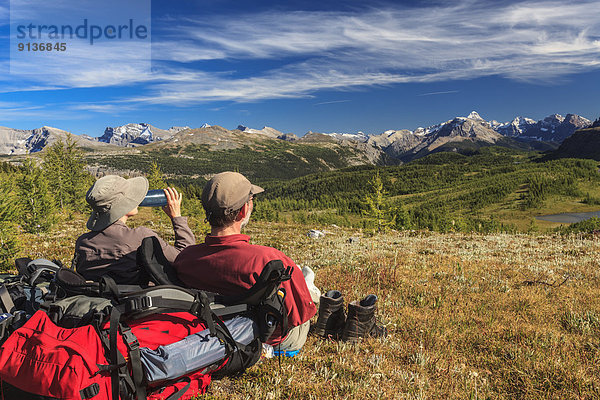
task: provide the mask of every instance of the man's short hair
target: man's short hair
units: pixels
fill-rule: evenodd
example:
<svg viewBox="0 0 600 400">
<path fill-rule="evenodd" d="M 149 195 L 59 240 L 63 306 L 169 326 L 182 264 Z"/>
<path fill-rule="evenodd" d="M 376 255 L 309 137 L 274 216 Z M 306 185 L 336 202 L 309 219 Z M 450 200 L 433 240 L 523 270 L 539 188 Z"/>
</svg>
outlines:
<svg viewBox="0 0 600 400">
<path fill-rule="evenodd" d="M 226 227 L 232 225 L 239 214 L 242 210 L 243 207 L 235 211 L 229 213 L 225 213 L 221 211 L 208 211 L 206 218 L 212 228 L 213 227 L 219 228 Z"/>
</svg>

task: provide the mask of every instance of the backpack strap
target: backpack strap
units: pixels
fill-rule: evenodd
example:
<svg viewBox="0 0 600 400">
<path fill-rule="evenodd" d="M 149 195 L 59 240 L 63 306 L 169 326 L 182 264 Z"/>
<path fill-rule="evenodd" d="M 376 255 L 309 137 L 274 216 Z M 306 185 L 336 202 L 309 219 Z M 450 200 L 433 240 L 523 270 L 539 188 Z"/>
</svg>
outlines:
<svg viewBox="0 0 600 400">
<path fill-rule="evenodd" d="M 124 314 L 126 319 L 140 318 L 140 317 L 170 310 L 186 311 L 197 315 L 203 307 L 209 307 L 210 302 L 208 294 L 200 291 L 189 290 L 178 286 L 156 286 L 150 288 L 135 292 L 122 295 L 118 300 L 120 311 Z"/>
<path fill-rule="evenodd" d="M 137 263 L 140 268 L 144 282 L 139 282 L 145 286 L 149 281 L 159 285 L 168 285 L 185 286 L 178 276 L 171 263 L 165 256 L 158 238 L 154 236 L 150 236 L 143 239 L 141 244 L 137 251 L 136 257 Z"/>
<path fill-rule="evenodd" d="M 27 257 L 22 257 L 24 258 L 19 258 L 15 259 L 15 265 L 19 274 L 20 275 L 24 276 L 28 276 L 27 265 L 32 261 L 34 261 L 32 259 Z"/>
<path fill-rule="evenodd" d="M 113 307 L 110 317 L 109 338 L 107 347 L 105 335 L 100 334 L 101 339 L 109 351 L 110 365 L 102 367 L 111 372 L 111 387 L 113 399 L 126 398 L 130 398 L 131 394 L 135 393 L 137 400 L 146 400 L 146 389 L 143 383 L 143 373 L 140 359 L 139 342 L 129 327 L 120 322 L 122 315 L 117 307 Z M 118 332 L 120 332 L 129 351 L 131 362 L 133 380 L 132 380 L 127 367 L 127 363 L 118 349 L 117 343 L 118 337 Z"/>
<path fill-rule="evenodd" d="M 292 266 L 285 267 L 281 260 L 272 260 L 266 264 L 256 282 L 250 289 L 241 295 L 235 296 L 222 296 L 217 299 L 226 304 L 238 304 L 245 303 L 253 305 L 258 305 L 264 300 L 274 295 L 277 291 L 281 283 L 291 279 L 292 270 Z"/>
<path fill-rule="evenodd" d="M 5 285 L 3 284 L 1 285 L 0 286 L 0 300 L 2 307 L 3 308 L 5 312 L 10 313 L 14 312 L 15 308 L 15 306 Z"/>
<path fill-rule="evenodd" d="M 62 268 L 56 272 L 55 279 L 55 283 L 57 287 L 57 297 L 65 297 L 82 294 L 93 297 L 97 297 L 99 293 L 99 283 L 86 281 L 84 277 L 72 269 Z"/>
<path fill-rule="evenodd" d="M 278 326 L 281 328 L 281 337 L 285 337 L 288 332 L 288 317 L 284 302 L 286 294 L 284 288 L 280 288 L 276 294 L 266 299 L 258 306 L 257 315 L 257 321 L 259 328 L 261 341 L 266 342 L 272 335 Z"/>
<path fill-rule="evenodd" d="M 49 282 L 54 278 L 54 274 L 61 268 L 60 261 L 52 261 L 43 258 L 39 258 L 34 260 L 30 260 L 23 268 L 24 259 L 17 259 L 15 262 L 20 274 L 27 279 L 27 281 L 32 287 L 44 281 Z"/>
<path fill-rule="evenodd" d="M 35 287 L 43 282 L 50 282 L 53 280 L 57 270 L 53 268 L 43 267 L 39 267 L 33 272 L 29 278 L 29 286 Z"/>
<path fill-rule="evenodd" d="M 79 273 L 72 269 L 64 268 L 60 268 L 56 273 L 54 281 L 56 288 L 56 297 L 61 298 L 76 295 L 84 295 L 92 297 L 104 297 L 116 300 L 124 293 L 131 293 L 141 291 L 142 287 L 138 285 L 127 285 L 116 284 L 115 280 L 109 275 L 103 275 L 99 282 L 88 281 Z"/>
<path fill-rule="evenodd" d="M 137 338 L 133 333 L 128 325 L 124 323 L 119 323 L 119 329 L 125 341 L 129 354 L 131 362 L 131 373 L 133 377 L 133 382 L 135 387 L 136 395 L 138 400 L 146 400 L 146 388 L 143 382 L 144 377 L 143 368 L 141 362 L 140 347 Z"/>
<path fill-rule="evenodd" d="M 110 318 L 109 339 L 110 361 L 111 365 L 115 366 L 119 365 L 119 360 L 118 356 L 119 352 L 117 346 L 117 335 L 118 327 L 120 320 L 120 312 L 117 308 L 113 307 Z M 115 367 L 111 373 L 112 399 L 119 399 L 119 370 Z"/>
<path fill-rule="evenodd" d="M 191 380 L 189 377 L 185 376 L 173 383 L 184 382 L 186 382 L 186 385 L 172 394 L 167 398 L 164 400 L 177 400 L 187 392 L 191 385 Z"/>
</svg>

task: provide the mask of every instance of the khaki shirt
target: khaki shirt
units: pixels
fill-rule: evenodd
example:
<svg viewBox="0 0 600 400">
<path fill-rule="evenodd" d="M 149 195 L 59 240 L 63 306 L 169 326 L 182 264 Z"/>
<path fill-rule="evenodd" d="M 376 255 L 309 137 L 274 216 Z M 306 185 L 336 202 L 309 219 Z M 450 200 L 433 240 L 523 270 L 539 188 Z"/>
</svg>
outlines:
<svg viewBox="0 0 600 400">
<path fill-rule="evenodd" d="M 181 250 L 190 245 L 195 244 L 195 237 L 188 225 L 186 217 L 176 217 L 172 219 L 175 236 L 174 246 L 169 245 L 153 231 L 145 227 L 130 228 L 120 221 L 115 222 L 100 232 L 90 231 L 80 236 L 76 241 L 73 265 L 79 273 L 89 280 L 98 281 L 102 275 L 109 275 L 119 284 L 138 284 L 139 274 L 139 269 L 136 262 L 136 256 L 137 250 L 144 238 L 154 236 L 158 238 L 165 256 L 172 263 Z"/>
</svg>

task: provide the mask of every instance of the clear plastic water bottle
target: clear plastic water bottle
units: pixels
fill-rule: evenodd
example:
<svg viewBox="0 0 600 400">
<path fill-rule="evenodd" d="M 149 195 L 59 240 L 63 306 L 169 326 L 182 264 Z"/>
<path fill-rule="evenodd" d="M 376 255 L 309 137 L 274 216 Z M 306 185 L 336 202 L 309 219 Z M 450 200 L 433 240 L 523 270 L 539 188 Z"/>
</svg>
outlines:
<svg viewBox="0 0 600 400">
<path fill-rule="evenodd" d="M 163 189 L 156 190 L 149 190 L 143 200 L 139 205 L 143 207 L 161 207 L 167 205 L 167 199 L 165 193 Z"/>
<path fill-rule="evenodd" d="M 264 343 L 262 345 L 262 349 L 261 358 L 273 358 L 274 354 L 274 350 L 272 346 L 268 344 Z"/>
</svg>

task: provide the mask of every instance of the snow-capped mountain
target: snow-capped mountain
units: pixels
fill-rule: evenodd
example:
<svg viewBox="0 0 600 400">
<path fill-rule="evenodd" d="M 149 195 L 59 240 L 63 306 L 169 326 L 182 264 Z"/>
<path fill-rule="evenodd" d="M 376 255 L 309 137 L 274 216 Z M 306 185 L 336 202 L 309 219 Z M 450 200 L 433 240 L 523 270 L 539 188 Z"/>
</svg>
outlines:
<svg viewBox="0 0 600 400">
<path fill-rule="evenodd" d="M 46 146 L 51 144 L 60 139 L 65 140 L 67 132 L 53 127 L 43 126 L 43 127 L 31 130 L 21 130 L 4 127 L 0 127 L 0 154 L 5 155 L 18 155 L 39 152 Z M 85 147 L 92 147 L 96 148 L 104 145 L 95 141 L 86 135 L 73 135 L 72 137 L 78 145 Z"/>
<path fill-rule="evenodd" d="M 171 126 L 167 131 L 172 134 L 175 134 L 181 131 L 191 129 L 189 126 L 185 126 L 181 127 L 177 126 Z M 209 127 L 211 126 L 207 124 L 203 124 L 202 127 Z"/>
<path fill-rule="evenodd" d="M 419 127 L 413 131 L 407 130 L 389 130 L 379 135 L 373 135 L 368 138 L 368 143 L 382 149 L 389 155 L 396 158 L 405 159 L 413 158 L 418 154 L 428 153 L 443 147 L 447 147 L 453 143 L 467 142 L 482 145 L 492 145 L 504 137 L 492 129 L 490 124 L 481 117 L 477 112 L 473 111 L 466 117 L 457 117 L 451 120 L 425 128 Z"/>
<path fill-rule="evenodd" d="M 368 135 L 361 131 L 356 132 L 358 133 L 339 133 L 335 132 L 329 133 L 322 133 L 329 136 L 335 139 L 344 140 L 350 140 L 360 142 L 366 142 L 368 139 Z"/>
<path fill-rule="evenodd" d="M 516 137 L 524 135 L 528 131 L 534 127 L 538 123 L 534 120 L 529 118 L 518 116 L 510 122 L 500 123 L 494 120 L 490 122 L 491 127 L 497 132 L 505 136 L 510 137 Z"/>
<path fill-rule="evenodd" d="M 534 137 L 542 140 L 558 142 L 560 143 L 573 134 L 576 130 L 588 127 L 592 125 L 592 122 L 580 116 L 572 114 L 568 114 L 564 117 L 555 113 L 554 115 L 549 116 L 538 122 L 535 128 L 527 131 L 527 136 Z"/>
<path fill-rule="evenodd" d="M 190 128 L 188 127 L 172 127 L 167 130 L 163 130 L 146 123 L 130 123 L 125 125 L 114 127 L 107 127 L 102 136 L 97 139 L 101 142 L 108 143 L 124 147 L 131 147 L 137 145 L 142 145 L 157 141 L 166 139 L 181 131 Z"/>
<path fill-rule="evenodd" d="M 568 114 L 564 117 L 558 114 L 553 114 L 537 122 L 530 118 L 518 117 L 511 122 L 503 123 L 491 122 L 492 128 L 505 136 L 517 138 L 521 140 L 536 141 L 561 142 L 571 135 L 577 130 L 591 126 L 591 122 L 585 118 L 574 114 Z"/>
<path fill-rule="evenodd" d="M 266 126 L 259 130 L 257 129 L 250 128 L 244 125 L 238 125 L 237 130 L 246 133 L 262 135 L 270 138 L 283 140 L 288 141 L 295 141 L 299 139 L 295 134 L 291 133 L 283 133 L 271 127 Z"/>
<path fill-rule="evenodd" d="M 555 146 L 578 129 L 584 128 L 591 125 L 590 121 L 577 115 L 569 114 L 565 117 L 555 114 L 538 121 L 521 116 L 514 118 L 511 122 L 486 121 L 477 111 L 473 111 L 465 117 L 456 117 L 441 123 L 426 127 L 419 127 L 412 131 L 405 129 L 396 130 L 392 129 L 376 135 L 368 135 L 362 132 L 354 133 L 319 133 L 310 131 L 300 138 L 300 142 L 307 143 L 325 143 L 329 142 L 346 143 L 363 143 L 381 150 L 392 157 L 407 160 L 435 151 L 459 149 L 493 145 L 499 142 L 506 144 L 503 138 L 509 138 L 536 144 L 531 148 L 537 148 L 541 146 Z M 248 133 L 262 134 L 274 138 L 284 139 L 280 132 L 267 127 L 260 130 L 253 129 L 240 125 L 237 130 Z M 544 144 L 540 141 L 558 143 L 554 145 Z"/>
<path fill-rule="evenodd" d="M 478 121 L 485 121 L 476 111 L 472 111 L 466 118 Z"/>
<path fill-rule="evenodd" d="M 512 138 L 527 142 L 553 142 L 558 144 L 571 135 L 577 130 L 591 126 L 591 122 L 584 118 L 570 113 L 565 117 L 555 114 L 538 121 L 520 116 L 509 122 L 487 121 L 476 111 L 472 111 L 468 116 L 455 118 L 426 128 L 420 127 L 413 131 L 404 129 L 400 130 L 389 130 L 377 135 L 368 136 L 366 140 L 369 144 L 385 150 L 388 155 L 401 158 L 406 154 L 414 154 L 426 151 L 434 151 L 441 147 L 446 148 L 452 144 L 465 141 L 487 145 L 494 144 L 504 137 Z M 337 135 L 336 138 L 343 140 L 345 136 Z"/>
<path fill-rule="evenodd" d="M 273 128 L 265 126 L 261 130 L 253 129 L 243 125 L 237 125 L 239 126 L 235 129 L 246 133 L 257 134 L 262 135 L 273 138 L 277 138 L 282 135 L 283 135 L 283 133 Z"/>
</svg>

